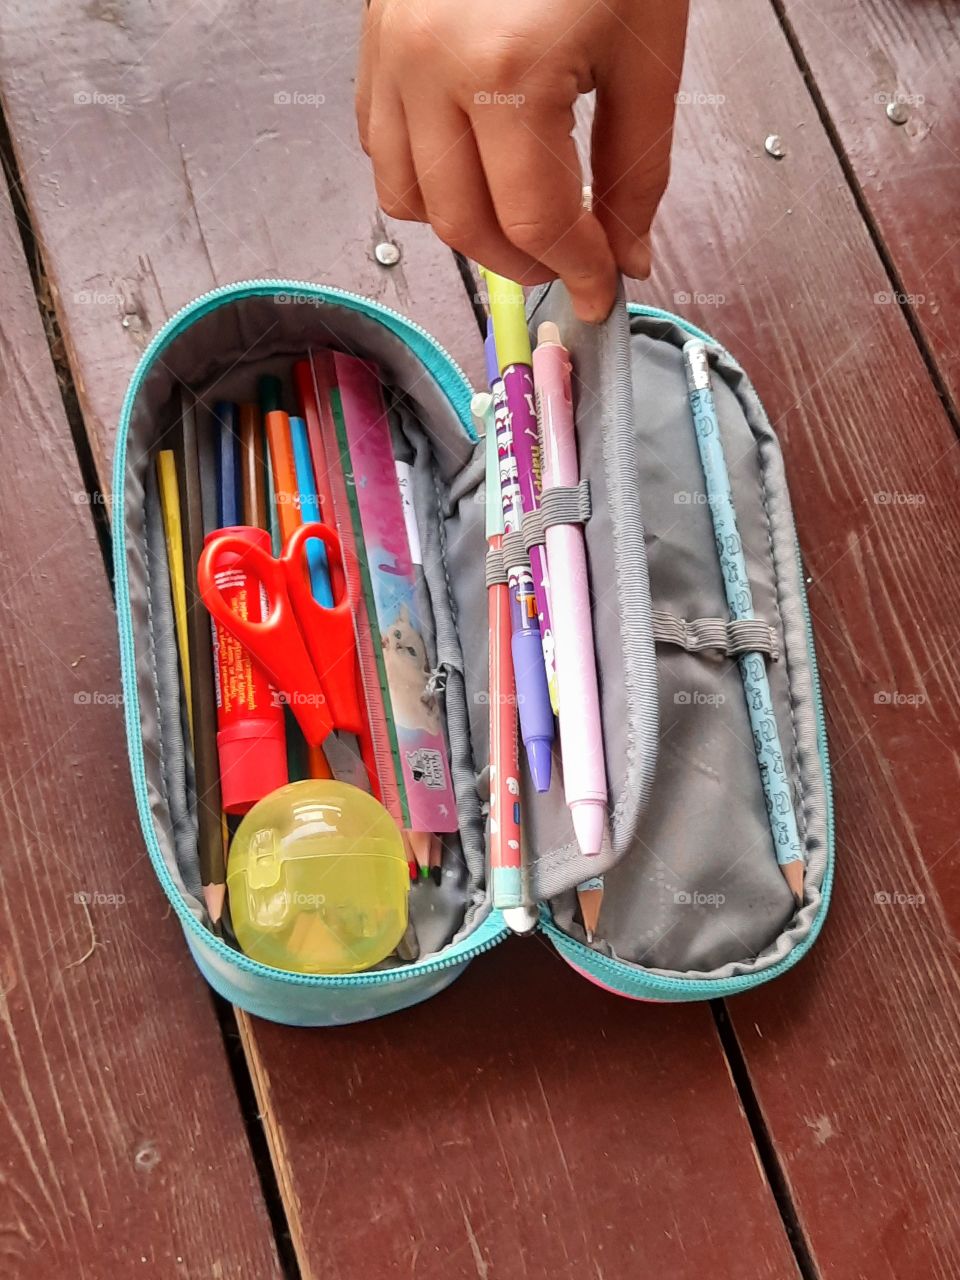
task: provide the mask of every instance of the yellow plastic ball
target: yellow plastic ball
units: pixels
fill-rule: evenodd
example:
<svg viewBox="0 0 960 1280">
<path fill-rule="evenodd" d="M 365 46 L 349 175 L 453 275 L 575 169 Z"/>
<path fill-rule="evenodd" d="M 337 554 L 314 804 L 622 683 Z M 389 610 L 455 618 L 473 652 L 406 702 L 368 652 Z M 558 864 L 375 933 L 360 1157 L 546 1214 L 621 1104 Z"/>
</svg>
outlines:
<svg viewBox="0 0 960 1280">
<path fill-rule="evenodd" d="M 227 880 L 232 927 L 245 955 L 268 966 L 302 973 L 341 974 L 367 970 L 393 952 L 406 930 L 408 914 L 409 873 L 403 842 L 398 826 L 379 802 L 358 788 L 333 780 L 302 780 L 277 789 L 254 806 L 243 818 L 229 849 Z"/>
</svg>

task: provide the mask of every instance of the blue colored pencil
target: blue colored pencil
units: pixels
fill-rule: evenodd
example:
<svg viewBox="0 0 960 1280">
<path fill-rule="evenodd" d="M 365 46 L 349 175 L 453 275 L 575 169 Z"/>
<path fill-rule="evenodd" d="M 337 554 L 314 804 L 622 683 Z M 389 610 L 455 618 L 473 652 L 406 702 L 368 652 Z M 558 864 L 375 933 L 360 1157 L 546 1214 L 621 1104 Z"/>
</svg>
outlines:
<svg viewBox="0 0 960 1280">
<path fill-rule="evenodd" d="M 691 339 L 682 348 L 695 431 L 728 606 L 733 620 L 751 620 L 755 617 L 749 579 L 733 503 L 729 477 L 711 385 L 707 348 L 700 339 Z M 740 655 L 738 660 L 777 860 L 798 905 L 803 901 L 804 858 L 763 655 L 753 652 Z"/>
<path fill-rule="evenodd" d="M 214 404 L 213 413 L 217 426 L 218 519 L 220 528 L 227 528 L 243 524 L 243 514 L 241 484 L 241 453 L 237 405 L 231 402 L 221 400 Z"/>
<path fill-rule="evenodd" d="M 291 415 L 289 422 L 299 496 L 300 512 L 303 523 L 321 522 L 322 517 L 305 419 Z M 307 543 L 306 552 L 313 596 L 324 607 L 332 607 L 334 603 L 325 546 L 319 539 L 312 539 Z"/>
</svg>

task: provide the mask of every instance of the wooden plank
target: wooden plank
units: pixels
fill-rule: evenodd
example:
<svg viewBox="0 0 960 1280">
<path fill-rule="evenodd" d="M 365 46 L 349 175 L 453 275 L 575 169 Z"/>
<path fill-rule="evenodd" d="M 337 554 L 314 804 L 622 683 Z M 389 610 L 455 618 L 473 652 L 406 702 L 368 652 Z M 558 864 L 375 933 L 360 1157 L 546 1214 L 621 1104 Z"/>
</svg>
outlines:
<svg viewBox="0 0 960 1280">
<path fill-rule="evenodd" d="M 932 353 L 956 409 L 960 404 L 960 244 L 956 214 L 960 204 L 960 9 L 954 3 L 904 4 L 894 0 L 822 0 L 814 6 L 801 0 L 784 0 L 783 8 L 805 61 L 810 67 L 857 184 L 899 278 L 898 284 L 882 292 L 880 305 L 902 304 L 910 310 Z M 901 126 L 891 122 L 886 113 L 890 101 L 901 103 L 908 119 Z"/>
<path fill-rule="evenodd" d="M 960 675 L 955 639 L 960 603 L 960 462 L 957 441 L 897 306 L 876 306 L 874 296 L 890 286 L 771 9 L 759 0 L 748 0 L 730 24 L 728 6 L 713 0 L 694 7 L 685 89 L 694 101 L 681 107 L 673 183 L 655 233 L 655 278 L 635 296 L 679 310 L 725 343 L 748 369 L 782 438 L 810 583 L 833 758 L 838 822 L 838 881 L 832 915 L 813 955 L 782 981 L 730 1004 L 730 1013 L 820 1277 L 887 1279 L 907 1275 L 950 1277 L 960 1274 L 957 1168 L 951 1153 L 960 1118 L 957 1072 L 960 999 L 956 959 L 958 897 L 956 795 L 960 733 Z M 782 134 L 788 154 L 779 162 L 764 153 L 762 140 L 771 131 Z M 725 94 L 720 105 L 693 105 L 697 94 Z"/>
<path fill-rule="evenodd" d="M 79 8 L 65 0 L 38 9 L 27 0 L 9 0 L 0 13 L 4 101 L 72 363 L 79 372 L 78 390 L 99 474 L 107 482 L 114 427 L 132 366 L 153 333 L 175 310 L 216 286 L 253 277 L 288 277 L 350 288 L 401 310 L 433 332 L 444 331 L 455 354 L 479 376 L 483 368 L 472 341 L 476 325 L 449 254 L 438 271 L 434 237 L 427 228 L 388 221 L 376 209 L 368 163 L 355 136 L 352 81 L 358 18 L 356 5 L 298 1 L 277 14 L 186 0 L 155 6 Z M 396 267 L 381 267 L 373 257 L 374 246 L 385 239 L 400 245 L 403 257 Z"/>
<path fill-rule="evenodd" d="M 457 983 L 434 1000 L 383 1021 L 339 1028 L 319 1041 L 312 1033 L 256 1025 L 257 1052 L 271 1062 L 277 1089 L 306 1071 L 312 1084 L 288 1101 L 275 1097 L 268 1113 L 274 1148 L 297 1146 L 300 1190 L 290 1205 L 292 1235 L 312 1277 L 415 1276 L 420 1280 L 476 1280 L 476 1276 L 552 1280 L 557 1276 L 743 1275 L 744 1241 L 750 1239 L 750 1279 L 794 1275 L 794 1265 L 758 1163 L 744 1135 L 739 1103 L 718 1058 L 706 1010 L 635 1004 L 600 991 L 569 969 L 544 940 L 513 940 L 476 961 Z M 712 1157 L 722 1150 L 723 1175 Z M 365 1206 L 360 1230 L 356 1205 Z"/>
<path fill-rule="evenodd" d="M 3 890 L 0 900 L 0 1137 L 4 1180 L 0 1271 L 13 1280 L 44 1275 L 278 1276 L 274 1243 L 212 1003 L 194 980 L 179 928 L 146 865 L 127 776 L 117 654 L 108 585 L 6 189 L 0 196 L 0 276 L 4 286 L 0 326 L 0 475 L 0 595 L 4 636 L 0 650 L 0 731 L 3 741 L 0 808 Z"/>
<path fill-rule="evenodd" d="M 763 1181 L 708 1009 L 648 1010 L 607 998 L 534 945 L 479 960 L 467 978 L 435 1003 L 378 1024 L 326 1033 L 285 1029 L 240 1019 L 304 1275 L 355 1275 L 373 1202 L 377 1274 L 462 1275 L 516 1276 L 518 1251 L 531 1278 L 566 1271 L 565 1255 L 600 1275 L 620 1274 L 622 1263 L 658 1260 L 675 1280 L 701 1276 L 721 1258 L 731 1273 L 749 1232 L 759 1278 L 791 1275 L 792 1261 L 776 1208 Z M 430 327 L 479 374 L 477 330 L 453 263 L 426 231 L 401 230 L 407 274 L 383 274 L 369 262 L 370 229 L 378 225 L 369 173 L 355 152 L 349 120 L 350 41 L 359 13 L 332 0 L 285 11 L 285 22 L 231 8 L 229 29 L 205 16 L 210 6 L 176 5 L 165 37 L 153 12 L 126 12 L 116 31 L 61 0 L 39 17 L 15 5 L 8 15 L 2 87 L 33 209 L 46 249 L 98 459 L 107 457 L 113 413 L 138 345 L 129 331 L 118 335 L 71 291 L 81 282 L 145 299 L 146 324 L 218 279 L 282 267 L 390 297 Z M 117 74 L 134 86 L 123 121 L 102 114 L 99 124 L 69 103 L 76 85 L 118 90 Z M 325 92 L 338 140 L 315 113 L 272 109 L 273 94 L 288 87 Z M 37 97 L 52 38 L 73 54 L 63 67 L 66 108 Z M 111 200 L 99 200 L 93 248 L 79 243 L 78 229 L 108 154 Z M 146 201 L 148 152 L 124 139 L 130 128 L 167 158 L 157 177 L 164 213 Z M 283 207 L 276 194 L 300 185 L 312 159 L 318 178 L 296 203 Z M 183 155 L 195 198 L 166 173 Z M 722 1181 L 705 1155 L 705 1134 L 726 1160 Z M 163 254 L 154 250 L 160 223 L 170 228 Z M 224 83 L 229 57 L 230 83 L 221 103 L 211 82 Z M 297 14 L 309 15 L 309 40 L 298 30 Z M 69 156 L 57 141 L 71 127 Z M 127 225 L 133 207 L 143 212 L 139 225 Z"/>
</svg>

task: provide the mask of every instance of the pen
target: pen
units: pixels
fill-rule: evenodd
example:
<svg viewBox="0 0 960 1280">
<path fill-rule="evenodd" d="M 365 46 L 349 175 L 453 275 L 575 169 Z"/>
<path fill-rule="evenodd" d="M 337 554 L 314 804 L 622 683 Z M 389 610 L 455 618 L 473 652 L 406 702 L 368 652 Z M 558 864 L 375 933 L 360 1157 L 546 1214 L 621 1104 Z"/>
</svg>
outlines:
<svg viewBox="0 0 960 1280">
<path fill-rule="evenodd" d="M 530 570 L 524 565 L 508 565 L 507 570 L 512 633 L 511 650 L 522 737 L 532 780 L 537 791 L 543 793 L 549 790 L 552 770 L 552 748 L 555 732 Z M 501 378 L 492 328 L 488 327 L 485 349 L 493 403 L 504 536 L 520 531 L 520 501 L 508 408 Z"/>
<path fill-rule="evenodd" d="M 494 908 L 514 912 L 523 910 L 525 894 L 521 838 L 517 701 L 510 645 L 510 591 L 507 583 L 493 583 L 488 588 L 489 676 L 490 838 L 490 890 Z M 485 437 L 486 476 L 486 535 L 489 548 L 500 550 L 504 525 L 500 489 L 498 450 L 490 395 L 482 393 L 473 397 L 471 409 L 478 432 Z"/>
<path fill-rule="evenodd" d="M 540 441 L 535 406 L 531 348 L 525 313 L 523 290 L 520 284 L 486 270 L 489 302 L 498 359 L 510 420 L 514 455 L 516 459 L 522 514 L 536 511 L 539 506 L 541 483 Z M 529 553 L 551 706 L 556 715 L 558 708 L 558 686 L 555 659 L 547 557 L 543 544 L 532 546 Z"/>
<path fill-rule="evenodd" d="M 580 849 L 588 858 L 600 854 L 606 820 L 607 788 L 586 553 L 582 528 L 576 524 L 555 524 L 546 529 L 546 549 L 551 578 L 557 680 L 561 695 L 559 722 L 565 796 Z M 556 325 L 548 322 L 539 326 L 537 347 L 532 356 L 543 451 L 543 479 L 545 487 L 576 487 L 579 477 L 569 359 Z"/>
<path fill-rule="evenodd" d="M 735 513 L 712 388 L 706 345 L 694 338 L 684 344 L 683 353 L 691 407 L 709 508 L 718 550 L 728 608 L 734 620 L 754 619 L 752 594 Z M 753 652 L 741 654 L 738 659 L 778 864 L 799 907 L 803 900 L 804 860 L 763 655 Z"/>
</svg>

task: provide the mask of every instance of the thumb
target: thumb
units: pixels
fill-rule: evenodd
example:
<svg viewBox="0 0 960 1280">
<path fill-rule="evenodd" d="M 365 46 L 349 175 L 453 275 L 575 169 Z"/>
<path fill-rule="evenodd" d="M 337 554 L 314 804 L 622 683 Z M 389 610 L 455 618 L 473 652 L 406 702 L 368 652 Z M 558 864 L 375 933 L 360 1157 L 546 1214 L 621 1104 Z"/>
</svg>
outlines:
<svg viewBox="0 0 960 1280">
<path fill-rule="evenodd" d="M 611 42 L 610 57 L 595 71 L 596 107 L 592 135 L 593 210 L 604 228 L 618 266 L 624 274 L 643 280 L 651 269 L 650 227 L 668 182 L 676 96 L 682 68 L 687 10 L 686 0 L 651 0 L 631 8 L 636 15 L 625 27 L 617 22 L 617 38 Z"/>
</svg>

